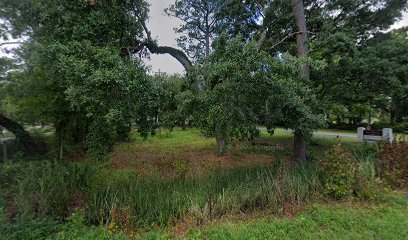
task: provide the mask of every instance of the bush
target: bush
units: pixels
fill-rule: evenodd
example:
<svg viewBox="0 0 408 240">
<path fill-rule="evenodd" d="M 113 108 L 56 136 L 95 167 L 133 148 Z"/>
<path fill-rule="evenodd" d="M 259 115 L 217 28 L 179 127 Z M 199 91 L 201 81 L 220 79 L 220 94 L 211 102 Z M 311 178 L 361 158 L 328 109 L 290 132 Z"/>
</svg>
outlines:
<svg viewBox="0 0 408 240">
<path fill-rule="evenodd" d="M 393 128 L 395 132 L 400 133 L 408 133 L 408 119 L 406 119 L 406 120 L 400 123 L 394 125 Z"/>
<path fill-rule="evenodd" d="M 408 186 L 408 142 L 404 141 L 395 141 L 392 143 L 386 143 L 381 147 L 380 152 L 378 157 L 377 166 L 380 176 L 387 184 L 394 188 L 403 187 Z"/>
<path fill-rule="evenodd" d="M 28 220 L 11 224 L 0 225 L 0 240 L 43 240 L 47 239 L 60 240 L 74 240 L 81 239 L 104 240 L 124 240 L 129 238 L 124 236 L 122 233 L 115 233 L 100 227 L 88 227 L 84 225 L 78 225 L 70 222 L 70 221 L 64 224 L 61 222 L 49 220 Z"/>
<path fill-rule="evenodd" d="M 335 199 L 339 199 L 350 198 L 353 194 L 356 181 L 356 176 L 358 168 L 358 163 L 352 155 L 345 146 L 344 146 L 339 142 L 329 149 L 324 156 L 320 159 L 320 163 L 322 178 L 322 182 L 325 194 L 330 197 Z"/>
<path fill-rule="evenodd" d="M 54 221 L 32 220 L 27 220 L 23 221 L 20 221 L 13 224 L 8 223 L 3 225 L 0 229 L 0 235 L 2 240 L 39 240 L 48 239 L 52 235 L 59 231 L 61 227 L 60 223 Z"/>
</svg>

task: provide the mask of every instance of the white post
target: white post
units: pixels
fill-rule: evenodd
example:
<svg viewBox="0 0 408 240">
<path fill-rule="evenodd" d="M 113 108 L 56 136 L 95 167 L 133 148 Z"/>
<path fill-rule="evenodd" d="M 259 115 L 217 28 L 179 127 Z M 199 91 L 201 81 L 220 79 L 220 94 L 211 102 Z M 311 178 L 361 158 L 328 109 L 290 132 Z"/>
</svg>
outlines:
<svg viewBox="0 0 408 240">
<path fill-rule="evenodd" d="M 365 141 L 364 140 L 364 130 L 367 130 L 363 127 L 359 127 L 357 130 L 358 136 L 358 140 L 361 142 Z"/>
<path fill-rule="evenodd" d="M 386 128 L 382 129 L 382 136 L 384 141 L 391 142 L 393 141 L 393 129 L 389 128 Z"/>
</svg>

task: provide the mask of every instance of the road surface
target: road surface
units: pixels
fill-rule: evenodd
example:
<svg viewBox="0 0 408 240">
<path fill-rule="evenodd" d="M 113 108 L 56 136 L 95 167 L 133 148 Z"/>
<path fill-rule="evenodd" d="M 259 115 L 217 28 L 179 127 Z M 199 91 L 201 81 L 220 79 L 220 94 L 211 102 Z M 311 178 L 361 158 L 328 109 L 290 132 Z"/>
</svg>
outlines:
<svg viewBox="0 0 408 240">
<path fill-rule="evenodd" d="M 313 136 L 323 137 L 340 138 L 357 139 L 357 135 L 355 135 L 344 133 L 334 133 L 327 132 L 317 131 L 313 133 Z M 287 133 L 291 134 L 293 132 L 290 130 L 280 129 L 276 129 L 275 132 Z M 266 131 L 266 129 L 267 128 L 263 127 L 258 128 L 262 131 Z"/>
</svg>

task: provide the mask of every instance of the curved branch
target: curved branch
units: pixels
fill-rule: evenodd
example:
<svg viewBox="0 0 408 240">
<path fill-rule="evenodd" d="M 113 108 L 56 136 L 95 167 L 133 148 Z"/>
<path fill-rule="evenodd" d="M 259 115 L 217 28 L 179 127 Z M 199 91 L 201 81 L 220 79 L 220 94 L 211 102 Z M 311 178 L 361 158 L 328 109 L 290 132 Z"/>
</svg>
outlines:
<svg viewBox="0 0 408 240">
<path fill-rule="evenodd" d="M 2 47 L 4 45 L 10 45 L 17 44 L 21 44 L 25 43 L 21 41 L 17 41 L 15 42 L 6 42 L 0 43 L 0 47 Z"/>
<path fill-rule="evenodd" d="M 146 45 L 150 52 L 154 54 L 169 54 L 181 63 L 187 72 L 193 65 L 191 61 L 190 61 L 185 53 L 175 48 L 166 46 L 158 46 L 156 43 L 152 42 L 147 42 Z"/>
<path fill-rule="evenodd" d="M 15 121 L 8 118 L 3 115 L 0 114 L 0 125 L 7 129 L 7 130 L 11 132 L 16 136 L 16 140 L 21 143 L 21 144 L 26 152 L 32 154 L 43 154 L 47 151 L 45 143 L 30 136 L 30 135 L 20 124 Z"/>
<path fill-rule="evenodd" d="M 136 18 L 137 18 L 146 34 L 147 38 L 148 39 L 138 45 L 131 50 L 135 53 L 142 50 L 144 47 L 148 48 L 151 53 L 156 54 L 169 54 L 182 64 L 186 71 L 192 67 L 193 66 L 191 62 L 185 53 L 175 48 L 166 46 L 158 46 L 156 42 L 152 39 L 151 34 L 151 33 L 148 29 L 145 21 L 139 14 L 139 12 L 134 9 L 134 13 Z"/>
<path fill-rule="evenodd" d="M 136 53 L 141 51 L 143 48 L 147 48 L 152 54 L 168 54 L 175 58 L 176 60 L 182 64 L 186 71 L 187 71 L 194 66 L 193 65 L 186 54 L 180 50 L 177 49 L 172 47 L 164 46 L 158 46 L 157 43 L 151 40 L 146 40 L 146 41 L 138 43 L 137 46 L 128 48 L 127 49 L 132 51 L 132 53 Z"/>
</svg>

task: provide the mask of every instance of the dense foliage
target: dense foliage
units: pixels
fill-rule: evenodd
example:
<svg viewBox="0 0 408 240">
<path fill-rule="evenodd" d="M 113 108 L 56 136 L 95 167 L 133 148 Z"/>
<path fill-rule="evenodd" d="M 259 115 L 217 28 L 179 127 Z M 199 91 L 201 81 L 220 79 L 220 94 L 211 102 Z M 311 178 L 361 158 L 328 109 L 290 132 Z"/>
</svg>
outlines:
<svg viewBox="0 0 408 240">
<path fill-rule="evenodd" d="M 94 5 L 80 1 L 73 2 L 67 1 L 61 1 L 54 3 L 47 1 L 37 1 L 21 2 L 4 2 L 3 13 L 14 26 L 20 26 L 30 30 L 30 42 L 25 45 L 22 55 L 26 65 L 19 74 L 15 74 L 10 84 L 8 93 L 17 108 L 16 115 L 30 122 L 51 122 L 55 125 L 57 141 L 60 151 L 60 159 L 64 150 L 64 142 L 75 143 L 85 143 L 92 158 L 102 158 L 111 151 L 115 141 L 126 139 L 131 127 L 131 123 L 135 116 L 138 99 L 144 99 L 139 95 L 145 93 L 143 89 L 147 83 L 144 68 L 141 63 L 123 54 L 121 46 L 127 37 L 136 38 L 140 36 L 141 26 L 134 16 L 128 12 L 128 8 L 141 10 L 147 12 L 146 5 L 143 1 L 104 2 Z M 15 16 L 7 7 L 28 11 L 24 14 Z M 34 14 L 37 18 L 25 18 L 30 14 Z M 18 27 L 12 29 L 18 31 Z"/>
<path fill-rule="evenodd" d="M 205 91 L 200 91 L 198 96 L 200 105 L 196 112 L 198 112 L 197 118 L 203 130 L 209 134 L 216 136 L 219 154 L 223 154 L 227 152 L 231 141 L 234 137 L 243 138 L 254 138 L 258 132 L 256 125 L 259 121 L 259 112 L 261 112 L 264 105 L 264 100 L 253 96 L 265 96 L 268 86 L 268 82 L 264 76 L 265 74 L 268 58 L 265 54 L 256 50 L 255 44 L 251 43 L 248 44 L 244 43 L 238 38 L 228 41 L 226 35 L 220 37 L 215 44 L 215 51 L 209 58 L 206 64 L 201 67 L 191 76 L 196 81 L 202 81 Z"/>
<path fill-rule="evenodd" d="M 173 225 L 188 219 L 196 226 L 227 215 L 266 211 L 272 214 L 292 216 L 293 211 L 316 199 L 349 199 L 372 200 L 381 199 L 387 189 L 405 187 L 407 183 L 407 145 L 404 141 L 375 145 L 353 143 L 349 145 L 337 144 L 330 147 L 312 137 L 314 131 L 327 126 L 354 129 L 359 125 L 373 128 L 392 127 L 401 132 L 408 131 L 408 27 L 388 31 L 407 7 L 407 0 L 325 0 L 311 1 L 262 0 L 246 1 L 222 0 L 174 0 L 166 10 L 167 14 L 180 20 L 178 47 L 160 46 L 148 28 L 149 5 L 147 0 L 1 0 L 0 5 L 0 38 L 6 41 L 19 37 L 23 43 L 13 52 L 14 58 L 0 57 L 0 124 L 12 133 L 31 158 L 16 154 L 0 165 L 0 236 L 41 239 L 52 236 L 58 239 L 82 238 L 124 239 L 123 233 L 133 237 L 135 227 L 150 228 Z M 186 75 L 149 74 L 142 60 L 150 54 L 170 54 L 186 68 Z M 272 135 L 278 127 L 291 131 L 286 140 L 260 134 L 264 126 Z M 192 134 L 186 127 L 198 127 L 202 134 L 181 138 L 174 137 L 175 133 Z M 1 139 L 4 159 L 15 149 Z M 248 144 L 249 152 L 233 148 L 236 141 Z M 253 165 L 240 162 L 242 156 Z M 80 156 L 75 158 L 69 155 L 73 151 Z M 34 140 L 32 133 L 40 127 Z"/>
</svg>

